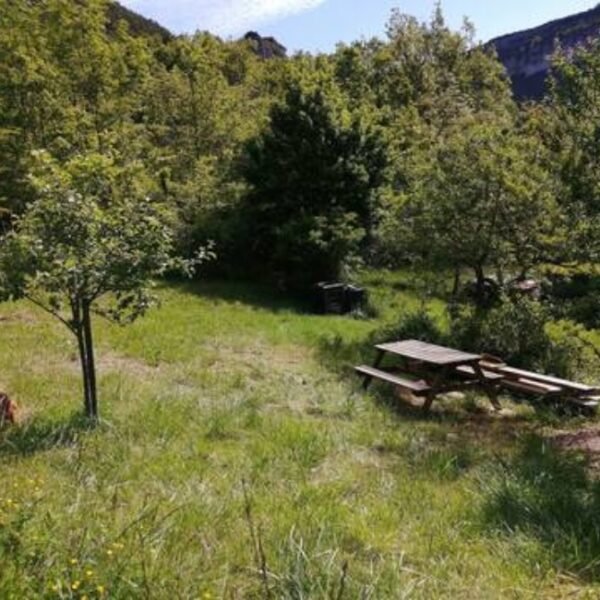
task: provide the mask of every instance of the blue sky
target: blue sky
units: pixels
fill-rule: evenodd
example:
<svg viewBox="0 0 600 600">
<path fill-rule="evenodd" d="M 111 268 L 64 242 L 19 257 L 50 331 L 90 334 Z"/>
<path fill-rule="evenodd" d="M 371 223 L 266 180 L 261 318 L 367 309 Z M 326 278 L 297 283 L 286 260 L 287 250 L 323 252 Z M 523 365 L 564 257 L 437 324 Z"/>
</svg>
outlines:
<svg viewBox="0 0 600 600">
<path fill-rule="evenodd" d="M 425 20 L 431 13 L 436 0 L 120 0 L 123 4 L 158 21 L 178 33 L 207 29 L 224 37 L 237 37 L 252 29 L 264 35 L 273 35 L 290 50 L 331 51 L 339 41 L 349 42 L 364 37 L 383 36 L 386 22 L 394 7 Z M 591 8 L 597 4 L 599 0 L 444 0 L 442 4 L 447 21 L 457 29 L 466 15 L 475 24 L 479 39 L 486 41 L 496 36 L 541 24 L 547 21 Z"/>
</svg>

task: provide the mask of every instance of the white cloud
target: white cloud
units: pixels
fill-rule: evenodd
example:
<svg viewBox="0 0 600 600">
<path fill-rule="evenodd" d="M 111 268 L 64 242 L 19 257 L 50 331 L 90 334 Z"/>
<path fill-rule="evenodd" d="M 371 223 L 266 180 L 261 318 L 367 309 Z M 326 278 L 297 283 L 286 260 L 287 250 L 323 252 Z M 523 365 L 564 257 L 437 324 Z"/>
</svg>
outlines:
<svg viewBox="0 0 600 600">
<path fill-rule="evenodd" d="M 198 29 L 207 30 L 222 36 L 237 35 L 273 20 L 315 8 L 327 0 L 120 0 L 124 5 L 154 19 L 177 32 L 192 32 Z"/>
</svg>

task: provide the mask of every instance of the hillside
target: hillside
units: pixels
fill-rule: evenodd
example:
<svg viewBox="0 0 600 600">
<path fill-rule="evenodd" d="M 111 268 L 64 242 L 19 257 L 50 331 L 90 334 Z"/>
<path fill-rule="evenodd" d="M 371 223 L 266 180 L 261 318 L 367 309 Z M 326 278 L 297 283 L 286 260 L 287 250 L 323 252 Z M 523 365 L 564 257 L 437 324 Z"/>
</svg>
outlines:
<svg viewBox="0 0 600 600">
<path fill-rule="evenodd" d="M 545 81 L 549 72 L 550 58 L 556 46 L 557 40 L 565 49 L 571 49 L 600 33 L 600 5 L 594 9 L 550 22 L 538 27 L 503 36 L 490 41 L 489 44 L 495 46 L 499 56 L 512 80 L 515 96 L 520 99 L 539 99 L 544 95 Z"/>
<path fill-rule="evenodd" d="M 165 41 L 173 37 L 173 34 L 167 29 L 156 22 L 141 15 L 127 8 L 114 1 L 109 7 L 109 27 L 115 27 L 120 20 L 125 20 L 129 25 L 130 31 L 136 35 L 142 35 L 157 36 L 161 38 Z"/>
<path fill-rule="evenodd" d="M 512 81 L 515 97 L 521 100 L 539 99 L 543 96 L 550 65 L 550 58 L 556 47 L 557 40 L 564 48 L 571 49 L 600 33 L 600 5 L 593 9 L 564 18 L 552 21 L 537 27 L 505 35 L 491 40 L 488 44 L 494 46 Z M 122 19 L 127 21 L 133 33 L 139 35 L 155 35 L 167 41 L 174 35 L 161 25 L 115 2 L 110 9 L 111 25 Z M 263 37 L 254 32 L 248 32 L 244 38 L 250 41 L 258 56 L 267 59 L 286 56 L 286 48 L 272 37 Z"/>
</svg>

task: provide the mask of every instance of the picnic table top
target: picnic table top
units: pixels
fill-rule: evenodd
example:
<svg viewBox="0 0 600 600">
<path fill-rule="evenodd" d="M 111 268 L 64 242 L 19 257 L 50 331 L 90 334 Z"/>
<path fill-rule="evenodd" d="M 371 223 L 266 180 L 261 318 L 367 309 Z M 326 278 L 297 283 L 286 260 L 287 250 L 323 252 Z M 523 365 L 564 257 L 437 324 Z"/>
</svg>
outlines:
<svg viewBox="0 0 600 600">
<path fill-rule="evenodd" d="M 460 365 L 476 363 L 482 358 L 481 355 L 468 353 L 458 350 L 428 343 L 416 340 L 405 340 L 399 342 L 377 345 L 376 348 L 381 351 L 390 353 L 431 364 L 443 366 Z"/>
</svg>

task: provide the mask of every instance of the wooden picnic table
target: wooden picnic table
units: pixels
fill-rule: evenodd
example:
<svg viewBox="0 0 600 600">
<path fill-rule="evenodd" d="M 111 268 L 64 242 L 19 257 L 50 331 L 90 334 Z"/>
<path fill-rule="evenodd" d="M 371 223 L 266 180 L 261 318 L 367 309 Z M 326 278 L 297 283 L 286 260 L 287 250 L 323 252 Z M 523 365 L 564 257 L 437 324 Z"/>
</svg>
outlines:
<svg viewBox="0 0 600 600">
<path fill-rule="evenodd" d="M 424 411 L 429 410 L 436 396 L 452 391 L 459 391 L 479 387 L 485 392 L 495 409 L 500 410 L 497 394 L 498 383 L 504 376 L 482 369 L 480 362 L 483 356 L 416 340 L 406 340 L 376 346 L 377 353 L 373 367 L 365 366 L 357 367 L 356 371 L 364 376 L 364 386 L 366 390 L 374 378 L 391 383 L 414 394 L 425 398 Z M 399 360 L 401 371 L 406 372 L 411 376 L 417 375 L 421 380 L 410 379 L 397 372 L 398 368 L 381 369 L 381 365 L 387 354 Z"/>
</svg>

